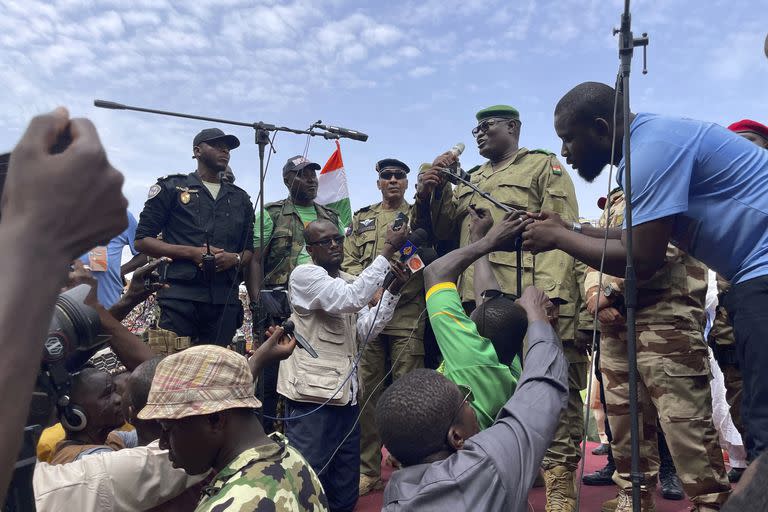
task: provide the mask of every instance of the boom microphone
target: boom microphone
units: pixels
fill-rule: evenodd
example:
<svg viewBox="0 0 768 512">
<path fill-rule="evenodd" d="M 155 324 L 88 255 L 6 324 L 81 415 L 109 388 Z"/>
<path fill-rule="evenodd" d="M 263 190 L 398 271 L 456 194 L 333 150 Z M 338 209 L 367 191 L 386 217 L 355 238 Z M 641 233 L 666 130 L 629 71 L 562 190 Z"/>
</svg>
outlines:
<svg viewBox="0 0 768 512">
<path fill-rule="evenodd" d="M 328 126 L 320 124 L 315 124 L 313 126 L 327 131 L 338 135 L 342 137 L 364 142 L 368 140 L 368 135 L 364 133 L 354 130 L 333 126 Z"/>
<path fill-rule="evenodd" d="M 418 228 L 411 233 L 406 241 L 400 249 L 398 250 L 400 262 L 404 263 L 416 255 L 420 245 L 427 241 L 428 235 L 424 229 Z M 382 287 L 386 290 L 398 276 L 391 269 L 385 277 Z"/>
<path fill-rule="evenodd" d="M 310 356 L 314 358 L 318 358 L 318 354 L 304 337 L 295 332 L 295 325 L 293 321 L 288 319 L 280 325 L 284 328 L 284 333 L 296 339 L 298 346 L 308 352 Z"/>
</svg>

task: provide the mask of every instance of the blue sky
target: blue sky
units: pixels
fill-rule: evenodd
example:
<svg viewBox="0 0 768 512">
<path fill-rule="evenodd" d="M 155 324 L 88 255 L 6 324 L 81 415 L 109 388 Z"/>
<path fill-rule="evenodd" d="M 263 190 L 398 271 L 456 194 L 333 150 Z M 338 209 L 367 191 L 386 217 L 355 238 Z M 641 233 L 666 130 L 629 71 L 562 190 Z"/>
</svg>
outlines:
<svg viewBox="0 0 768 512">
<path fill-rule="evenodd" d="M 93 108 L 94 98 L 244 121 L 263 121 L 304 129 L 317 120 L 369 133 L 369 142 L 342 141 L 353 209 L 381 200 L 375 185 L 374 162 L 385 157 L 397 157 L 415 168 L 461 141 L 468 145 L 462 160 L 465 169 L 481 161 L 470 134 L 476 110 L 499 102 L 517 106 L 523 119 L 521 146 L 559 151 L 560 145 L 552 127 L 552 111 L 559 97 L 574 85 L 588 79 L 613 83 L 618 65 L 616 42 L 610 29 L 618 24 L 623 2 L 616 0 L 395 0 L 384 2 L 321 1 L 167 0 L 57 0 L 0 0 L 0 151 L 12 148 L 31 116 L 61 104 L 69 107 L 73 115 L 89 117 L 96 123 L 113 164 L 125 173 L 130 210 L 138 216 L 149 188 L 160 175 L 194 170 L 190 140 L 209 123 Z M 746 0 L 715 1 L 633 1 L 633 29 L 650 33 L 649 75 L 642 75 L 639 54 L 633 62 L 632 110 L 686 116 L 726 124 L 747 117 L 768 123 L 768 61 L 762 51 L 768 23 L 768 10 Z M 221 126 L 244 143 L 232 153 L 231 164 L 241 185 L 255 198 L 258 192 L 257 153 L 251 129 Z M 269 202 L 286 196 L 280 170 L 286 159 L 304 151 L 305 137 L 280 133 L 267 178 L 266 197 Z M 609 189 L 606 177 L 589 186 L 573 173 L 582 216 L 597 217 L 596 199 Z M 308 157 L 323 164 L 333 150 L 333 141 L 312 139 Z M 413 196 L 415 175 L 407 196 Z"/>
</svg>

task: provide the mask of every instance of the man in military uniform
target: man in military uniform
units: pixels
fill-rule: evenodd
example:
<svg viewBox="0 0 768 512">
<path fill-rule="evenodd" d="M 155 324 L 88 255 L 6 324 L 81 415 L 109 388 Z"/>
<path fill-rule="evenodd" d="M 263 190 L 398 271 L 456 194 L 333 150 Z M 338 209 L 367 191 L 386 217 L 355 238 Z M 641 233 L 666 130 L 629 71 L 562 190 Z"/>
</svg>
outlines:
<svg viewBox="0 0 768 512">
<path fill-rule="evenodd" d="M 642 512 L 656 510 L 653 498 L 659 467 L 657 440 L 657 418 L 663 430 L 680 479 L 696 511 L 718 510 L 731 493 L 713 420 L 709 380 L 710 374 L 708 352 L 702 338 L 705 315 L 704 307 L 707 284 L 707 270 L 704 265 L 670 244 L 667 248 L 666 264 L 649 279 L 638 283 L 636 321 L 637 329 L 638 402 L 640 409 L 640 469 L 643 473 Z M 604 503 L 602 511 L 631 512 L 630 462 L 631 458 L 626 328 L 623 306 L 623 279 L 604 274 L 601 289 L 598 270 L 589 269 L 584 283 L 588 308 L 592 312 L 597 311 L 601 326 L 600 369 L 602 373 L 616 469 L 613 480 L 620 488 L 617 499 Z M 609 218 L 604 214 L 598 226 L 621 227 L 624 220 L 624 195 L 619 188 L 609 196 Z"/>
<path fill-rule="evenodd" d="M 473 130 L 480 154 L 489 160 L 470 174 L 470 181 L 495 199 L 511 207 L 525 211 L 553 209 L 570 221 L 578 221 L 578 208 L 574 187 L 570 177 L 553 153 L 542 150 L 529 150 L 518 146 L 521 124 L 518 111 L 510 106 L 499 105 L 480 110 L 476 116 L 479 125 Z M 571 387 L 568 410 L 563 412 L 555 437 L 542 463 L 547 491 L 547 511 L 575 511 L 574 474 L 580 460 L 580 452 L 574 436 L 569 422 L 582 414 L 583 401 L 579 393 L 588 366 L 586 353 L 574 344 L 579 297 L 573 257 L 559 251 L 534 256 L 529 253 L 523 254 L 523 287 L 532 285 L 544 291 L 557 306 L 559 334 L 568 360 Z M 431 223 L 435 237 L 442 240 L 458 237 L 460 246 L 469 244 L 469 206 L 473 204 L 490 211 L 496 223 L 506 213 L 462 183 L 452 191 L 440 168 L 447 168 L 456 162 L 457 157 L 449 152 L 438 157 L 430 169 L 420 174 L 417 189 L 416 210 L 419 224 Z M 503 292 L 518 294 L 516 283 L 517 266 L 515 253 L 490 253 L 489 258 Z M 464 303 L 474 301 L 471 266 L 463 275 L 458 285 Z M 425 211 L 432 219 L 423 219 Z"/>
<path fill-rule="evenodd" d="M 359 367 L 363 393 L 361 399 L 361 404 L 367 404 L 361 415 L 361 443 L 360 496 L 383 486 L 380 479 L 381 457 L 381 445 L 374 419 L 376 403 L 384 388 L 383 382 L 391 364 L 392 379 L 394 380 L 416 368 L 424 367 L 424 346 L 423 342 L 425 318 L 422 314 L 425 304 L 422 273 L 418 272 L 410 279 L 403 289 L 392 319 L 377 338 L 369 341 L 362 356 Z M 357 275 L 370 266 L 383 247 L 388 226 L 399 216 L 410 218 L 412 207 L 405 201 L 404 196 L 408 183 L 409 166 L 398 160 L 389 158 L 377 162 L 375 169 L 378 173 L 377 186 L 382 195 L 382 202 L 364 207 L 355 213 L 344 246 L 344 261 L 341 269 L 350 274 Z"/>
<path fill-rule="evenodd" d="M 339 216 L 334 210 L 315 202 L 318 186 L 317 171 L 321 168 L 319 164 L 310 161 L 300 154 L 288 159 L 283 168 L 283 180 L 290 194 L 286 199 L 266 204 L 262 235 L 260 217 L 256 218 L 253 229 L 254 256 L 251 261 L 246 284 L 250 298 L 252 312 L 261 311 L 262 319 L 254 318 L 253 324 L 258 333 L 268 325 L 278 324 L 288 318 L 290 311 L 286 294 L 289 275 L 298 264 L 311 263 L 303 235 L 305 226 L 315 219 L 326 219 L 339 226 Z M 277 364 L 264 367 L 264 394 L 262 398 L 264 415 L 275 417 L 278 398 L 276 391 L 278 368 Z M 265 430 L 273 431 L 273 422 L 265 417 Z M 266 299 L 262 302 L 262 295 L 266 295 Z"/>
<path fill-rule="evenodd" d="M 231 342 L 236 330 L 242 323 L 243 313 L 238 297 L 238 286 L 241 280 L 241 268 L 249 263 L 252 253 L 253 207 L 248 194 L 241 188 L 220 179 L 228 164 L 230 151 L 239 146 L 239 140 L 234 135 L 226 135 L 219 128 L 208 128 L 197 134 L 193 142 L 194 157 L 197 161 L 197 170 L 189 174 L 176 174 L 164 177 L 151 187 L 136 230 L 135 247 L 139 251 L 153 257 L 168 257 L 172 260 L 166 273 L 170 287 L 157 293 L 161 312 L 159 326 L 181 337 L 189 337 L 193 343 L 213 343 L 224 346 Z M 212 263 L 204 265 L 209 253 Z M 162 240 L 157 238 L 162 231 Z"/>
</svg>

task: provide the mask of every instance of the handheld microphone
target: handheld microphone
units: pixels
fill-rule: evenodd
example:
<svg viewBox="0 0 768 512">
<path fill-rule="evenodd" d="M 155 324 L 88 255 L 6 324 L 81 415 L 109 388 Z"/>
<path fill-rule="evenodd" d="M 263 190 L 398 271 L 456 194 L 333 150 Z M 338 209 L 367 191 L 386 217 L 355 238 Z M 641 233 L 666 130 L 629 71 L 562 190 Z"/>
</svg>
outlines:
<svg viewBox="0 0 768 512">
<path fill-rule="evenodd" d="M 462 180 L 469 180 L 469 176 L 461 167 L 458 161 L 459 156 L 462 154 L 465 148 L 465 144 L 459 142 L 452 147 L 448 152 L 458 159 L 456 162 L 447 168 L 439 168 L 440 171 L 451 184 L 456 185 Z"/>
<path fill-rule="evenodd" d="M 295 325 L 293 321 L 288 319 L 281 324 L 284 331 L 284 333 L 291 337 L 295 338 L 299 347 L 307 351 L 311 357 L 318 358 L 318 354 L 304 337 L 295 332 Z"/>
<path fill-rule="evenodd" d="M 331 133 L 336 134 L 342 137 L 364 142 L 368 140 L 368 135 L 358 131 L 334 126 L 329 126 L 320 124 L 316 124 L 312 126 L 328 131 Z"/>
<path fill-rule="evenodd" d="M 452 154 L 457 158 L 462 154 L 465 149 L 465 144 L 464 144 L 460 142 L 456 144 L 448 151 Z"/>
<path fill-rule="evenodd" d="M 418 258 L 417 252 L 420 245 L 427 241 L 428 235 L 424 229 L 418 228 L 411 233 L 406 241 L 398 251 L 400 262 L 408 264 L 409 261 L 413 258 Z M 388 289 L 397 276 L 391 269 L 386 275 L 382 286 L 385 290 Z M 423 266 L 414 270 L 415 271 L 420 270 Z"/>
</svg>

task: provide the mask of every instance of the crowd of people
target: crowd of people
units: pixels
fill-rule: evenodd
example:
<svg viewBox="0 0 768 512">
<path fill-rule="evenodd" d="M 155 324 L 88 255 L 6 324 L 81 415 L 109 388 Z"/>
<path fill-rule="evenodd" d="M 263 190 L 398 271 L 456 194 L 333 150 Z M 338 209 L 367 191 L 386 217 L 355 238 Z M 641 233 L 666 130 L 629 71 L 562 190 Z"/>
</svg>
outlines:
<svg viewBox="0 0 768 512">
<path fill-rule="evenodd" d="M 360 496 L 384 488 L 383 510 L 526 510 L 529 489 L 542 479 L 548 512 L 577 511 L 579 482 L 576 476 L 585 437 L 583 392 L 593 362 L 608 459 L 605 469 L 583 477 L 586 485 L 617 485 L 616 498 L 603 504 L 602 511 L 630 512 L 632 490 L 626 308 L 636 309 L 641 511 L 655 511 L 655 489 L 660 479 L 665 498 L 690 499 L 692 511 L 767 510 L 768 380 L 759 376 L 768 356 L 764 341 L 768 287 L 768 126 L 747 119 L 728 126 L 645 113 L 630 114 L 628 134 L 614 106 L 622 94 L 607 85 L 588 81 L 567 92 L 554 107 L 554 124 L 566 162 L 589 182 L 615 163 L 619 185 L 625 187 L 623 138 L 630 139 L 636 299 L 626 272 L 626 224 L 623 188 L 603 199 L 603 215 L 595 227 L 581 220 L 572 177 L 551 151 L 519 146 L 523 115 L 510 105 L 496 105 L 478 111 L 473 135 L 485 163 L 461 176 L 457 154 L 449 151 L 420 166 L 413 205 L 405 201 L 411 167 L 396 158 L 384 158 L 373 166 L 382 201 L 358 210 L 347 227 L 334 209 L 317 203 L 319 165 L 298 154 L 281 169 L 288 197 L 265 206 L 261 217 L 227 165 L 240 140 L 216 128 L 203 129 L 191 142 L 197 167 L 192 173 L 164 176 L 151 186 L 138 222 L 127 213 L 120 173 L 110 166 L 92 123 L 59 110 L 34 118 L 10 157 L 3 194 L 0 239 L 22 247 L 0 264 L 5 291 L 0 302 L 3 358 L 0 394 L 26 400 L 40 391 L 40 361 L 29 355 L 42 348 L 47 322 L 59 291 L 85 284 L 91 290 L 86 300 L 119 363 L 120 371 L 108 372 L 80 360 L 53 391 L 56 417 L 36 421 L 47 428 L 38 442 L 33 487 L 37 510 L 353 511 Z M 743 441 L 749 468 L 728 473 L 714 420 L 711 386 L 713 363 L 723 376 L 730 413 Z M 7 489 L 27 417 L 26 405 L 7 410 L 0 427 L 0 488 Z M 718 307 L 707 314 L 708 268 L 717 273 Z M 236 343 L 247 309 L 254 342 L 249 352 Z M 381 475 L 383 455 L 395 470 L 385 487 Z M 136 318 L 152 315 L 147 330 L 137 336 Z M 126 245 L 135 257 L 123 266 L 119 256 Z M 50 272 L 23 272 L 31 260 Z M 244 309 L 240 285 L 244 284 L 250 302 Z"/>
</svg>

